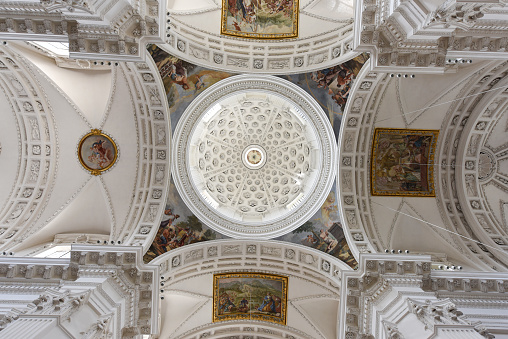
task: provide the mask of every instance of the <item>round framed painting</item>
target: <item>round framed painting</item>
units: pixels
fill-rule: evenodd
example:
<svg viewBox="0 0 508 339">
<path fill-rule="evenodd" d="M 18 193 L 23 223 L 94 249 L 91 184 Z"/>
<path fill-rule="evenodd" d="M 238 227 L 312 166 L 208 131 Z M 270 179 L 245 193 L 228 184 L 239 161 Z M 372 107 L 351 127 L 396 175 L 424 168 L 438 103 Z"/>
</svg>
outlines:
<svg viewBox="0 0 508 339">
<path fill-rule="evenodd" d="M 78 147 L 78 158 L 83 167 L 94 175 L 99 175 L 103 172 L 111 168 L 116 162 L 118 155 L 118 150 L 116 145 L 112 138 L 98 129 L 92 129 L 90 133 L 86 134 L 80 141 Z"/>
</svg>

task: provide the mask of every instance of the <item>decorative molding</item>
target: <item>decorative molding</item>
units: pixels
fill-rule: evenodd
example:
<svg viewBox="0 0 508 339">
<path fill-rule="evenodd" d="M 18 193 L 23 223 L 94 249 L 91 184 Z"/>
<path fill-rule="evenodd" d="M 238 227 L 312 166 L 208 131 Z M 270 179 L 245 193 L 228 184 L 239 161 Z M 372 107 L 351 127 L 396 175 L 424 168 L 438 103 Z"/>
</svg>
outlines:
<svg viewBox="0 0 508 339">
<path fill-rule="evenodd" d="M 466 3 L 452 0 L 446 1 L 437 7 L 429 6 L 417 1 L 402 2 L 395 0 L 362 0 L 356 2 L 354 40 L 354 51 L 371 53 L 371 69 L 381 72 L 434 73 L 457 71 L 457 62 L 466 62 L 477 57 L 502 60 L 506 58 L 508 40 L 504 37 L 508 24 L 508 20 L 500 20 L 495 12 L 504 9 L 505 4 L 499 0 L 480 4 Z"/>
<path fill-rule="evenodd" d="M 34 75 L 29 63 L 25 59 L 9 49 L 3 49 L 0 56 L 0 86 L 6 95 L 16 117 L 16 126 L 18 130 L 18 175 L 7 203 L 0 212 L 0 248 L 6 249 L 9 244 L 20 242 L 30 228 L 40 217 L 46 206 L 52 191 L 54 182 L 58 167 L 58 161 L 59 147 L 53 113 L 44 91 Z M 26 154 L 23 150 L 30 150 Z"/>
<path fill-rule="evenodd" d="M 165 152 L 171 148 L 171 130 L 167 100 L 160 99 L 165 97 L 164 87 L 158 73 L 156 66 L 151 58 L 147 58 L 144 63 L 126 63 L 121 65 L 122 73 L 130 90 L 130 97 L 135 116 L 137 135 L 137 157 L 138 165 L 136 169 L 136 180 L 128 214 L 123 222 L 124 228 L 119 230 L 116 235 L 122 244 L 138 246 L 142 245 L 146 252 L 157 232 L 165 207 L 165 201 L 170 181 L 170 157 L 157 157 L 158 152 Z M 150 192 L 145 199 L 143 198 L 148 190 Z"/>
<path fill-rule="evenodd" d="M 457 97 L 467 97 L 466 100 L 453 102 L 447 112 L 441 131 L 441 135 L 436 152 L 436 163 L 442 164 L 436 172 L 436 200 L 444 225 L 449 231 L 464 234 L 494 247 L 504 250 L 508 241 L 501 225 L 492 225 L 493 216 L 484 212 L 490 205 L 480 197 L 486 194 L 478 187 L 471 186 L 480 184 L 478 180 L 471 181 L 471 175 L 476 175 L 479 151 L 488 147 L 480 145 L 486 141 L 478 141 L 474 152 L 470 154 L 466 152 L 471 147 L 459 146 L 467 143 L 461 139 L 462 132 L 468 125 L 474 135 L 487 135 L 494 125 L 486 123 L 500 118 L 505 107 L 504 101 L 505 94 L 500 92 L 505 83 L 496 81 L 506 70 L 506 62 L 495 62 L 483 69 L 478 69 L 461 84 L 461 89 Z M 361 250 L 382 251 L 391 246 L 379 232 L 369 194 L 369 174 L 366 170 L 365 162 L 352 162 L 354 172 L 342 164 L 338 170 L 337 186 L 344 196 L 338 199 L 346 227 L 345 234 L 353 254 L 357 255 Z M 380 107 L 392 78 L 368 71 L 368 65 L 359 75 L 357 83 L 369 81 L 372 85 L 367 93 L 357 86 L 352 89 L 354 94 L 348 101 L 343 119 L 348 122 L 353 116 L 363 123 L 358 125 L 344 124 L 339 136 L 339 150 L 341 158 L 349 157 L 359 159 L 369 156 L 372 129 Z M 503 252 L 493 251 L 482 245 L 468 241 L 456 236 L 448 236 L 442 230 L 434 230 L 449 244 L 479 267 L 489 269 L 506 270 Z M 463 165 L 454 166 L 460 153 L 460 147 L 465 147 Z M 477 112 L 478 120 L 470 120 L 471 112 Z M 480 237 L 482 231 L 476 225 L 492 233 Z M 489 91 L 481 96 L 473 95 L 483 91 Z M 465 203 L 460 202 L 461 194 L 466 199 Z M 480 100 L 482 96 L 488 97 L 490 101 Z M 346 198 L 353 193 L 356 199 Z M 464 176 L 455 173 L 464 170 Z M 359 234 L 363 235 L 364 242 L 357 240 L 362 238 Z M 497 182 L 494 175 L 491 180 Z M 496 93 L 495 88 L 501 89 Z M 395 225 L 395 218 L 391 230 Z"/>
<path fill-rule="evenodd" d="M 235 69 L 252 73 L 285 74 L 308 72 L 326 68 L 354 58 L 358 53 L 352 52 L 351 43 L 353 32 L 353 24 L 351 20 L 340 21 L 334 28 L 319 34 L 285 41 L 277 40 L 267 40 L 263 41 L 215 34 L 192 25 L 187 22 L 187 16 L 194 14 L 199 14 L 199 10 L 183 13 L 176 11 L 170 13 L 167 18 L 169 23 L 165 23 L 165 27 L 163 31 L 167 32 L 164 44 L 157 45 L 170 54 L 204 67 L 226 71 L 231 71 Z M 199 45 L 205 51 L 214 51 L 214 53 L 196 53 L 196 48 L 179 48 L 179 44 L 183 46 Z M 329 25 L 330 21 L 320 17 L 315 19 L 324 21 Z M 229 60 L 225 64 L 223 60 Z"/>
<path fill-rule="evenodd" d="M 145 57 L 144 49 L 147 43 L 162 43 L 164 34 L 164 19 L 166 11 L 166 1 L 140 0 L 134 2 L 113 0 L 107 2 L 96 0 L 86 2 L 74 1 L 70 6 L 67 1 L 59 0 L 45 0 L 38 3 L 16 4 L 2 4 L 0 10 L 3 14 L 0 18 L 0 39 L 9 40 L 52 41 L 69 42 L 70 58 L 122 61 L 142 61 Z"/>
<path fill-rule="evenodd" d="M 461 304 L 463 312 L 475 312 L 475 308 L 494 308 L 494 300 L 501 299 L 505 302 L 507 298 L 504 294 L 504 290 L 497 287 L 508 283 L 506 275 L 495 273 L 463 273 L 440 271 L 431 271 L 430 256 L 378 254 L 360 255 L 359 265 L 360 269 L 356 271 L 343 271 L 341 277 L 343 284 L 341 291 L 341 311 L 344 315 L 340 320 L 339 329 L 345 338 L 366 338 L 380 337 L 380 332 L 385 333 L 388 338 L 400 338 L 407 337 L 411 334 L 397 327 L 407 314 L 413 313 L 425 324 L 426 328 L 435 333 L 444 329 L 448 326 L 470 333 L 479 333 L 487 338 L 491 338 L 487 330 L 479 323 L 472 323 L 453 305 L 465 299 L 477 302 L 476 306 Z M 473 280 L 480 283 L 473 283 L 475 291 L 454 289 L 453 285 L 470 287 Z M 489 281 L 496 281 L 498 284 L 490 284 Z M 408 330 L 407 321 L 403 329 Z M 444 294 L 437 289 L 444 289 Z"/>
<path fill-rule="evenodd" d="M 97 313 L 97 323 L 90 323 L 89 331 L 95 332 L 108 329 L 112 338 L 127 338 L 139 334 L 154 334 L 159 332 L 157 318 L 151 315 L 158 313 L 158 296 L 156 292 L 158 281 L 158 267 L 142 265 L 142 248 L 116 246 L 112 247 L 104 246 L 76 245 L 72 248 L 70 259 L 30 258 L 0 258 L 0 278 L 1 283 L 0 293 L 14 292 L 26 302 L 10 306 L 9 299 L 1 302 L 3 309 L 11 309 L 12 316 L 3 317 L 0 321 L 3 335 L 8 335 L 22 331 L 25 319 L 45 319 L 49 317 L 59 319 L 64 330 L 68 323 L 63 321 L 73 319 L 76 311 L 83 307 L 91 307 Z M 117 295 L 111 296 L 106 291 L 114 290 Z M 33 296 L 32 302 L 29 296 Z"/>
</svg>

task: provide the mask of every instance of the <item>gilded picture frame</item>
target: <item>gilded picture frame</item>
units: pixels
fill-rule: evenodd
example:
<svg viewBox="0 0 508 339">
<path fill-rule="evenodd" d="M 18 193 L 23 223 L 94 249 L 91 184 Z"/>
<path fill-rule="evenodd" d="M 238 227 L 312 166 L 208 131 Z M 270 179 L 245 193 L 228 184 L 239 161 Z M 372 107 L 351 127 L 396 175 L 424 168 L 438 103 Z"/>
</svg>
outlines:
<svg viewBox="0 0 508 339">
<path fill-rule="evenodd" d="M 92 129 L 91 131 L 82 137 L 78 144 L 77 150 L 78 158 L 82 166 L 93 175 L 100 175 L 111 168 L 116 163 L 118 156 L 118 148 L 114 140 L 108 135 L 104 133 L 99 129 Z"/>
<path fill-rule="evenodd" d="M 270 322 L 285 325 L 287 313 L 287 299 L 288 277 L 271 274 L 251 272 L 236 272 L 232 273 L 214 274 L 213 291 L 213 322 L 217 322 L 231 320 L 257 320 Z"/>
<path fill-rule="evenodd" d="M 298 37 L 299 4 L 299 0 L 288 0 L 281 2 L 273 0 L 222 0 L 221 25 L 221 34 L 238 37 L 254 39 L 285 39 Z"/>
<path fill-rule="evenodd" d="M 390 128 L 375 128 L 372 146 L 371 167 L 371 195 L 377 196 L 435 197 L 434 178 L 434 159 L 439 130 L 400 129 Z"/>
</svg>

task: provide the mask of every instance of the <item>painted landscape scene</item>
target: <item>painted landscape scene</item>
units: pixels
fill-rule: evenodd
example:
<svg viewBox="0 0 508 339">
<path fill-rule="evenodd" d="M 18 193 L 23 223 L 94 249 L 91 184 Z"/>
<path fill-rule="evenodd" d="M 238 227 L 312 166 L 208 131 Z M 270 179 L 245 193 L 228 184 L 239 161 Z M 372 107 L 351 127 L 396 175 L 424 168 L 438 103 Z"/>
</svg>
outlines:
<svg viewBox="0 0 508 339">
<path fill-rule="evenodd" d="M 223 34 L 257 39 L 276 38 L 290 38 L 298 36 L 298 0 L 223 0 L 223 6 L 221 22 L 221 33 Z"/>
<path fill-rule="evenodd" d="M 269 274 L 253 273 L 231 273 L 214 275 L 214 321 L 220 321 L 238 319 L 254 319 L 268 321 L 285 324 L 286 314 L 287 290 L 287 277 Z"/>
</svg>

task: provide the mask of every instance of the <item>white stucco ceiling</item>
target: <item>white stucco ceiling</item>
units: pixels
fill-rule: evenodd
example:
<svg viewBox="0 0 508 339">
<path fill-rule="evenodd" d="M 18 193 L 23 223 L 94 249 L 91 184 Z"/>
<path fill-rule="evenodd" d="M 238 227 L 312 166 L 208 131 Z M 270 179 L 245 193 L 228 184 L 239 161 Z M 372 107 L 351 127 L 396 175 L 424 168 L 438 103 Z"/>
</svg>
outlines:
<svg viewBox="0 0 508 339">
<path fill-rule="evenodd" d="M 166 165 L 152 166 L 154 173 L 160 169 L 164 172 L 170 169 L 165 158 L 139 156 L 169 145 L 169 124 L 154 121 L 165 114 L 155 116 L 151 111 L 138 114 L 137 110 L 145 108 L 135 103 L 135 98 L 139 98 L 155 84 L 156 78 L 148 73 L 152 70 L 145 64 L 132 64 L 132 68 L 121 66 L 99 67 L 95 69 L 79 68 L 79 63 L 73 68 L 58 67 L 53 59 L 26 44 L 12 44 L 8 52 L 12 59 L 19 63 L 19 67 L 4 69 L 3 73 L 18 89 L 23 111 L 13 110 L 9 100 L 1 100 L 0 105 L 5 106 L 7 115 L 3 121 L 5 128 L 0 142 L 6 150 L 0 160 L 5 163 L 5 174 L 0 182 L 3 206 L 3 232 L 18 245 L 10 246 L 13 251 L 22 252 L 49 243 L 59 234 L 90 234 L 103 235 L 115 242 L 138 242 L 149 244 L 143 240 L 156 230 L 151 227 L 163 210 L 155 201 L 164 194 L 166 182 L 147 183 L 143 176 L 152 175 L 146 171 L 147 163 L 157 161 Z M 94 128 L 102 131 L 112 137 L 118 148 L 118 159 L 111 169 L 99 176 L 91 175 L 81 164 L 78 158 L 77 150 L 80 139 Z M 148 185 L 161 192 L 142 200 L 134 201 L 141 185 Z M 22 98 L 26 91 L 21 86 L 32 86 L 34 93 L 40 93 L 39 101 L 31 103 Z M 29 124 L 23 135 L 12 118 L 17 115 Z M 152 128 L 158 133 L 148 140 L 146 133 L 147 127 L 143 123 L 154 124 Z M 29 176 L 18 185 L 13 176 L 25 173 Z M 153 104 L 160 107 L 161 112 L 167 110 L 161 100 Z M 5 203 L 19 194 L 21 198 L 17 203 Z M 39 128 L 46 120 L 48 125 L 45 130 Z M 142 226 L 144 233 L 134 235 Z M 46 112 L 39 122 L 34 119 Z M 46 170 L 45 174 L 39 176 L 38 170 Z M 13 88 L 4 82 L 3 89 Z M 19 152 L 25 149 L 28 154 Z M 132 69 L 141 68 L 140 72 Z"/>
<path fill-rule="evenodd" d="M 481 198 L 478 193 L 475 163 L 480 164 L 480 148 L 494 149 L 492 158 L 501 159 L 501 164 L 492 166 L 493 171 L 500 169 L 503 162 L 501 154 L 506 147 L 506 136 L 505 96 L 502 92 L 503 85 L 499 84 L 500 91 L 492 92 L 506 68 L 502 64 L 485 62 L 459 67 L 457 73 L 440 76 L 419 75 L 414 78 L 392 78 L 387 74 L 370 72 L 366 69 L 362 70 L 346 108 L 345 121 L 339 140 L 341 156 L 338 183 L 341 188 L 341 200 L 344 222 L 348 227 L 353 251 L 364 252 L 372 244 L 376 251 L 393 250 L 408 250 L 413 253 L 426 253 L 433 256 L 433 260 L 470 269 L 489 268 L 496 270 L 505 270 L 503 249 L 505 244 L 503 226 L 503 212 L 506 188 L 501 179 L 480 183 L 484 187 Z M 436 197 L 371 196 L 370 168 L 372 139 L 375 128 L 431 129 L 440 131 L 434 162 Z M 471 134 L 486 134 L 485 139 L 476 139 L 473 147 L 468 145 Z M 482 256 L 482 252 L 492 252 L 496 259 L 491 261 Z M 485 145 L 492 136 L 497 148 Z M 355 163 L 349 160 L 353 156 L 360 160 Z M 496 228 L 491 224 L 490 217 L 495 219 Z M 484 227 L 490 234 L 485 236 Z M 483 211 L 491 206 L 489 213 Z M 473 165 L 465 163 L 468 159 Z M 366 244 L 367 237 L 371 244 Z"/>
<path fill-rule="evenodd" d="M 226 215 L 240 222 L 269 223 L 293 211 L 298 205 L 300 199 L 306 199 L 309 191 L 306 187 L 313 187 L 319 169 L 316 165 L 321 164 L 321 159 L 311 159 L 311 154 L 320 157 L 319 146 L 316 142 L 315 130 L 306 121 L 305 117 L 293 103 L 284 98 L 268 93 L 247 90 L 243 92 L 236 92 L 231 96 L 222 98 L 206 111 L 194 130 L 190 143 L 189 157 L 195 161 L 189 164 L 197 169 L 191 173 L 195 186 L 207 188 L 201 192 L 203 199 L 212 198 L 210 205 Z"/>
</svg>

